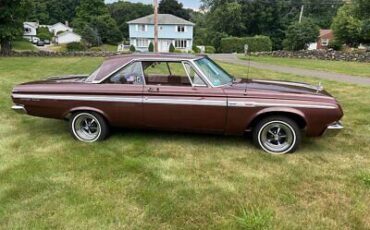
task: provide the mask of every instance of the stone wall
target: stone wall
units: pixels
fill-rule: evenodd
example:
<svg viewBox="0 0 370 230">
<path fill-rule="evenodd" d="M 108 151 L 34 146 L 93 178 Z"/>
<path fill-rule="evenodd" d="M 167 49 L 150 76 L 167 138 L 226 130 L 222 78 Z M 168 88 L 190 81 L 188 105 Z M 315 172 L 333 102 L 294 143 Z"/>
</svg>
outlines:
<svg viewBox="0 0 370 230">
<path fill-rule="evenodd" d="M 327 60 L 340 61 L 345 61 L 366 62 L 370 62 L 370 52 L 347 52 L 335 51 L 317 50 L 313 50 L 311 51 L 283 51 L 261 52 L 257 52 L 250 54 L 253 56 L 264 56 L 285 57 L 292 58 L 313 59 Z"/>
</svg>

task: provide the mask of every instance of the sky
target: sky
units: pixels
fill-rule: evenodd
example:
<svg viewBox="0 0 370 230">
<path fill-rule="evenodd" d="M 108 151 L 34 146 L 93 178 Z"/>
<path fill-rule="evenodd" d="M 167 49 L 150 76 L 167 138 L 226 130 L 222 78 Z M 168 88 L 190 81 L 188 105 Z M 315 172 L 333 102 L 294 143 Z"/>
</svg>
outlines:
<svg viewBox="0 0 370 230">
<path fill-rule="evenodd" d="M 177 0 L 180 2 L 184 5 L 185 8 L 199 9 L 199 8 L 201 4 L 200 0 Z M 128 0 L 126 1 L 135 2 L 140 2 L 144 3 L 149 4 L 153 3 L 153 0 Z M 115 2 L 118 0 L 105 0 L 107 4 L 108 3 Z"/>
</svg>

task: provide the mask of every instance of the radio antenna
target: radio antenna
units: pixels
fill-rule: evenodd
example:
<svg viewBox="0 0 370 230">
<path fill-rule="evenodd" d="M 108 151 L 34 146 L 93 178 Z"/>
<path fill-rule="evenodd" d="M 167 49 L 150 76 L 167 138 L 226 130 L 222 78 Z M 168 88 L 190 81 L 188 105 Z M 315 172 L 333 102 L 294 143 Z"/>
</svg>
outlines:
<svg viewBox="0 0 370 230">
<path fill-rule="evenodd" d="M 251 58 L 250 54 L 248 55 L 248 53 L 249 47 L 247 43 L 244 48 L 245 50 L 245 56 L 248 56 L 248 66 L 247 76 L 247 80 L 249 80 L 250 68 L 251 62 Z"/>
</svg>

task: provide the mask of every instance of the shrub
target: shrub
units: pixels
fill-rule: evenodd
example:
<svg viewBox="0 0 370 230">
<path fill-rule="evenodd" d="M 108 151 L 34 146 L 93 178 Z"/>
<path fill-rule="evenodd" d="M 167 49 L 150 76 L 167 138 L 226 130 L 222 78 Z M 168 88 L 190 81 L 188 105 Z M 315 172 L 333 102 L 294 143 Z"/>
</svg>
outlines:
<svg viewBox="0 0 370 230">
<path fill-rule="evenodd" d="M 38 37 L 42 40 L 51 40 L 53 36 L 53 34 L 48 31 L 50 30 L 46 27 L 39 27 L 37 30 L 37 37 Z"/>
<path fill-rule="evenodd" d="M 192 48 L 192 50 L 195 51 L 193 52 L 197 54 L 201 53 L 201 49 L 194 45 Z"/>
<path fill-rule="evenodd" d="M 149 52 L 154 52 L 154 46 L 152 42 L 150 42 L 148 49 Z"/>
<path fill-rule="evenodd" d="M 175 48 L 173 44 L 171 43 L 169 48 L 169 52 L 172 53 L 176 52 L 175 51 Z"/>
<path fill-rule="evenodd" d="M 131 45 L 130 48 L 131 53 L 132 52 L 136 52 L 136 49 L 134 45 Z"/>
<path fill-rule="evenodd" d="M 211 46 L 206 46 L 205 48 L 205 52 L 209 54 L 212 54 L 216 52 L 216 51 L 215 47 Z"/>
<path fill-rule="evenodd" d="M 84 51 L 86 49 L 85 45 L 79 42 L 71 42 L 73 43 L 69 43 L 66 45 L 67 51 Z"/>
<path fill-rule="evenodd" d="M 342 46 L 342 43 L 340 41 L 333 39 L 335 40 L 330 40 L 328 47 L 329 48 L 330 48 L 337 51 L 341 50 Z"/>
<path fill-rule="evenodd" d="M 241 53 L 245 52 L 244 51 L 244 47 L 247 43 L 249 47 L 248 52 L 272 51 L 272 42 L 270 38 L 266 36 L 257 35 L 259 36 L 249 37 L 245 37 L 241 38 L 235 37 L 230 37 L 221 39 L 221 52 L 228 53 L 236 52 Z"/>
<path fill-rule="evenodd" d="M 88 50 L 95 52 L 99 52 L 104 51 L 101 47 L 92 47 Z"/>
<path fill-rule="evenodd" d="M 183 53 L 183 51 L 178 49 L 175 49 L 174 53 Z"/>
</svg>

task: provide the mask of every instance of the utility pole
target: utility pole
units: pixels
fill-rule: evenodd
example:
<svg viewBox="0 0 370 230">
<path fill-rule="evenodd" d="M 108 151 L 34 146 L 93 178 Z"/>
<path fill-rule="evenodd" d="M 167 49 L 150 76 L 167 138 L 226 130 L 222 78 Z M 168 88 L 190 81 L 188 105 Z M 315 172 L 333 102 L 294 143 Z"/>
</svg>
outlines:
<svg viewBox="0 0 370 230">
<path fill-rule="evenodd" d="M 158 0 L 154 0 L 154 52 L 157 53 L 158 53 Z"/>
<path fill-rule="evenodd" d="M 303 14 L 304 10 L 304 5 L 302 5 L 301 8 L 299 19 L 299 23 L 303 22 L 302 21 Z"/>
</svg>

